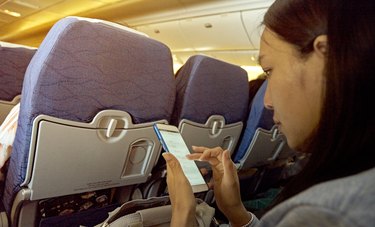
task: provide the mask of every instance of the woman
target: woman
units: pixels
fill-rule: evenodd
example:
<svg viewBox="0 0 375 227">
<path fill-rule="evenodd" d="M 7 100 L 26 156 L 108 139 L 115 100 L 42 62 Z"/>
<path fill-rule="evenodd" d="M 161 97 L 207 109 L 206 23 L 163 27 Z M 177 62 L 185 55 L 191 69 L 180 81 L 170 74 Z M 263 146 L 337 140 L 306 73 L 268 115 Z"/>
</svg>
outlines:
<svg viewBox="0 0 375 227">
<path fill-rule="evenodd" d="M 372 91 L 375 86 L 375 68 L 372 63 L 375 58 L 375 28 L 371 21 L 375 21 L 375 1 L 368 0 L 276 0 L 269 9 L 264 18 L 265 29 L 262 35 L 259 61 L 269 79 L 265 99 L 265 106 L 274 110 L 274 121 L 287 138 L 290 147 L 303 152 L 312 153 L 309 162 L 301 173 L 282 192 L 277 200 L 277 204 L 259 220 L 245 209 L 241 202 L 237 174 L 228 152 L 218 148 L 193 147 L 196 153 L 189 156 L 190 159 L 209 161 L 212 166 L 215 180 L 214 191 L 218 208 L 226 215 L 232 226 L 304 226 L 308 224 L 312 226 L 372 226 L 375 222 L 375 160 L 371 157 L 375 146 L 374 114 L 366 108 L 373 104 Z M 168 175 L 167 181 L 173 206 L 172 226 L 193 226 L 195 203 L 193 195 L 177 161 L 171 154 L 162 154 L 167 161 Z"/>
</svg>

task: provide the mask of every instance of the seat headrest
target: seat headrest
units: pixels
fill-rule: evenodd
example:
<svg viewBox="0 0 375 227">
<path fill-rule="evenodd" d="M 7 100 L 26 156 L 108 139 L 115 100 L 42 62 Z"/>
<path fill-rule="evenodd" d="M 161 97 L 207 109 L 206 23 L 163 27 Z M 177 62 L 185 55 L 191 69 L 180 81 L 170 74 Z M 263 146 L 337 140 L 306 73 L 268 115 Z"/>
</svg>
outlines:
<svg viewBox="0 0 375 227">
<path fill-rule="evenodd" d="M 188 60 L 176 75 L 177 87 L 177 98 L 174 116 L 173 117 L 174 124 L 178 124 L 181 119 L 187 119 L 204 124 L 210 115 L 223 115 L 227 124 L 242 121 L 246 118 L 246 114 L 248 102 L 248 78 L 245 70 L 238 66 L 209 57 L 201 55 L 197 55 L 189 58 Z"/>
<path fill-rule="evenodd" d="M 21 94 L 23 82 L 26 70 L 32 58 L 36 51 L 36 48 L 34 48 L 22 45 L 5 42 L 0 42 L 0 76 L 1 80 L 0 87 L 0 100 L 7 101 L 12 101 L 16 96 Z"/>
<path fill-rule="evenodd" d="M 174 99 L 174 88 L 172 60 L 169 48 L 163 44 L 129 28 L 116 24 L 95 19 L 88 19 L 77 17 L 67 17 L 57 22 L 45 38 L 35 56 L 26 74 L 24 92 L 28 94 L 24 103 L 33 103 L 32 109 L 33 115 L 44 114 L 66 119 L 87 122 L 91 121 L 97 112 L 104 109 L 113 109 L 126 111 L 133 116 L 134 123 L 138 123 L 156 119 L 169 119 L 172 111 L 170 104 Z M 155 107 L 153 112 L 148 110 Z"/>
</svg>

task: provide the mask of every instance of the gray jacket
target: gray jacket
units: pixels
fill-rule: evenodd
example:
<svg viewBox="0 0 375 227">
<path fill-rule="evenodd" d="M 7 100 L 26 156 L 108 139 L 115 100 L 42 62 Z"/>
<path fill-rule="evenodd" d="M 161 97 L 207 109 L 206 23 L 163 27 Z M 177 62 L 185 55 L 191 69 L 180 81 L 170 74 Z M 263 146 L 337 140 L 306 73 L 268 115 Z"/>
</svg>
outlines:
<svg viewBox="0 0 375 227">
<path fill-rule="evenodd" d="M 321 227 L 330 226 L 375 226 L 375 168 L 374 168 L 355 175 L 319 184 L 310 188 L 286 201 L 280 204 L 270 211 L 260 220 L 254 219 L 250 226 L 273 227 L 296 226 L 317 226 Z"/>
</svg>

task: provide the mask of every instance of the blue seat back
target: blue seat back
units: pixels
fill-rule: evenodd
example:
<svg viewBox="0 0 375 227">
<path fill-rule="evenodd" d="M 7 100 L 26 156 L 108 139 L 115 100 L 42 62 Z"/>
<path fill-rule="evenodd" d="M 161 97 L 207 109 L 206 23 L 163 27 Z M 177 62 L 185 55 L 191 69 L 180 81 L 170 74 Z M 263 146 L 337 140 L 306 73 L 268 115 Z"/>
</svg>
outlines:
<svg viewBox="0 0 375 227">
<path fill-rule="evenodd" d="M 182 68 L 178 72 L 176 76 L 176 84 L 177 93 L 174 113 L 172 123 L 178 126 L 190 149 L 191 145 L 212 147 L 215 146 L 221 146 L 228 149 L 233 152 L 242 129 L 247 112 L 248 96 L 248 79 L 246 71 L 238 66 L 206 56 L 201 55 L 197 55 L 189 58 Z"/>
<path fill-rule="evenodd" d="M 273 117 L 273 111 L 265 108 L 264 103 L 264 97 L 267 85 L 267 80 L 265 80 L 257 92 L 251 103 L 250 111 L 249 115 L 247 119 L 246 128 L 244 129 L 240 144 L 238 149 L 235 154 L 234 159 L 235 163 L 239 162 L 246 153 L 254 135 L 256 130 L 260 128 L 267 130 L 270 130 L 274 124 L 272 117 Z"/>
</svg>

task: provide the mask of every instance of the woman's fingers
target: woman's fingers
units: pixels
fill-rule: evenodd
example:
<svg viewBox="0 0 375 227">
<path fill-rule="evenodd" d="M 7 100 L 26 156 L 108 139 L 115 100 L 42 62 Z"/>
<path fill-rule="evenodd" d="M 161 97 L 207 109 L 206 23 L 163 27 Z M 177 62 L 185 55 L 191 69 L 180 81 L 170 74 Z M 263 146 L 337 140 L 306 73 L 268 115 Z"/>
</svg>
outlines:
<svg viewBox="0 0 375 227">
<path fill-rule="evenodd" d="M 167 178 L 167 180 L 169 175 L 169 178 L 175 178 L 174 181 L 184 179 L 186 179 L 181 166 L 179 162 L 175 156 L 170 153 L 166 152 L 162 154 L 166 162 L 167 166 L 167 174 L 168 172 Z M 180 178 L 181 177 L 183 178 Z"/>
<path fill-rule="evenodd" d="M 202 147 L 193 146 L 193 149 L 195 153 L 187 155 L 187 158 L 191 160 L 206 161 L 210 163 L 212 165 L 216 165 L 220 163 L 221 159 L 221 155 L 223 150 L 219 147 L 212 148 Z"/>
<path fill-rule="evenodd" d="M 192 153 L 194 154 L 189 154 L 185 156 L 190 160 L 200 160 L 200 158 L 202 154 L 203 153 Z"/>
<path fill-rule="evenodd" d="M 191 187 L 189 182 L 186 177 L 179 162 L 176 157 L 173 154 L 166 152 L 162 154 L 166 162 L 167 166 L 167 180 L 168 186 L 180 185 L 188 185 L 190 189 L 190 187 Z"/>
<path fill-rule="evenodd" d="M 209 148 L 202 146 L 192 146 L 192 150 L 193 149 L 195 153 L 203 153 L 203 151 L 209 149 Z"/>
<path fill-rule="evenodd" d="M 166 162 L 167 166 L 167 179 L 168 189 L 172 206 L 172 211 L 171 226 L 193 226 L 195 222 L 195 209 L 196 203 L 192 188 L 186 177 L 183 172 L 183 171 L 179 162 L 173 154 L 167 153 L 163 153 L 163 156 Z"/>
<path fill-rule="evenodd" d="M 237 180 L 233 178 L 235 177 L 234 176 L 238 177 L 236 175 L 237 171 L 230 157 L 230 154 L 228 150 L 225 150 L 223 153 L 222 157 L 222 162 L 224 175 L 223 177 L 229 181 L 231 181 L 235 182 Z"/>
</svg>

